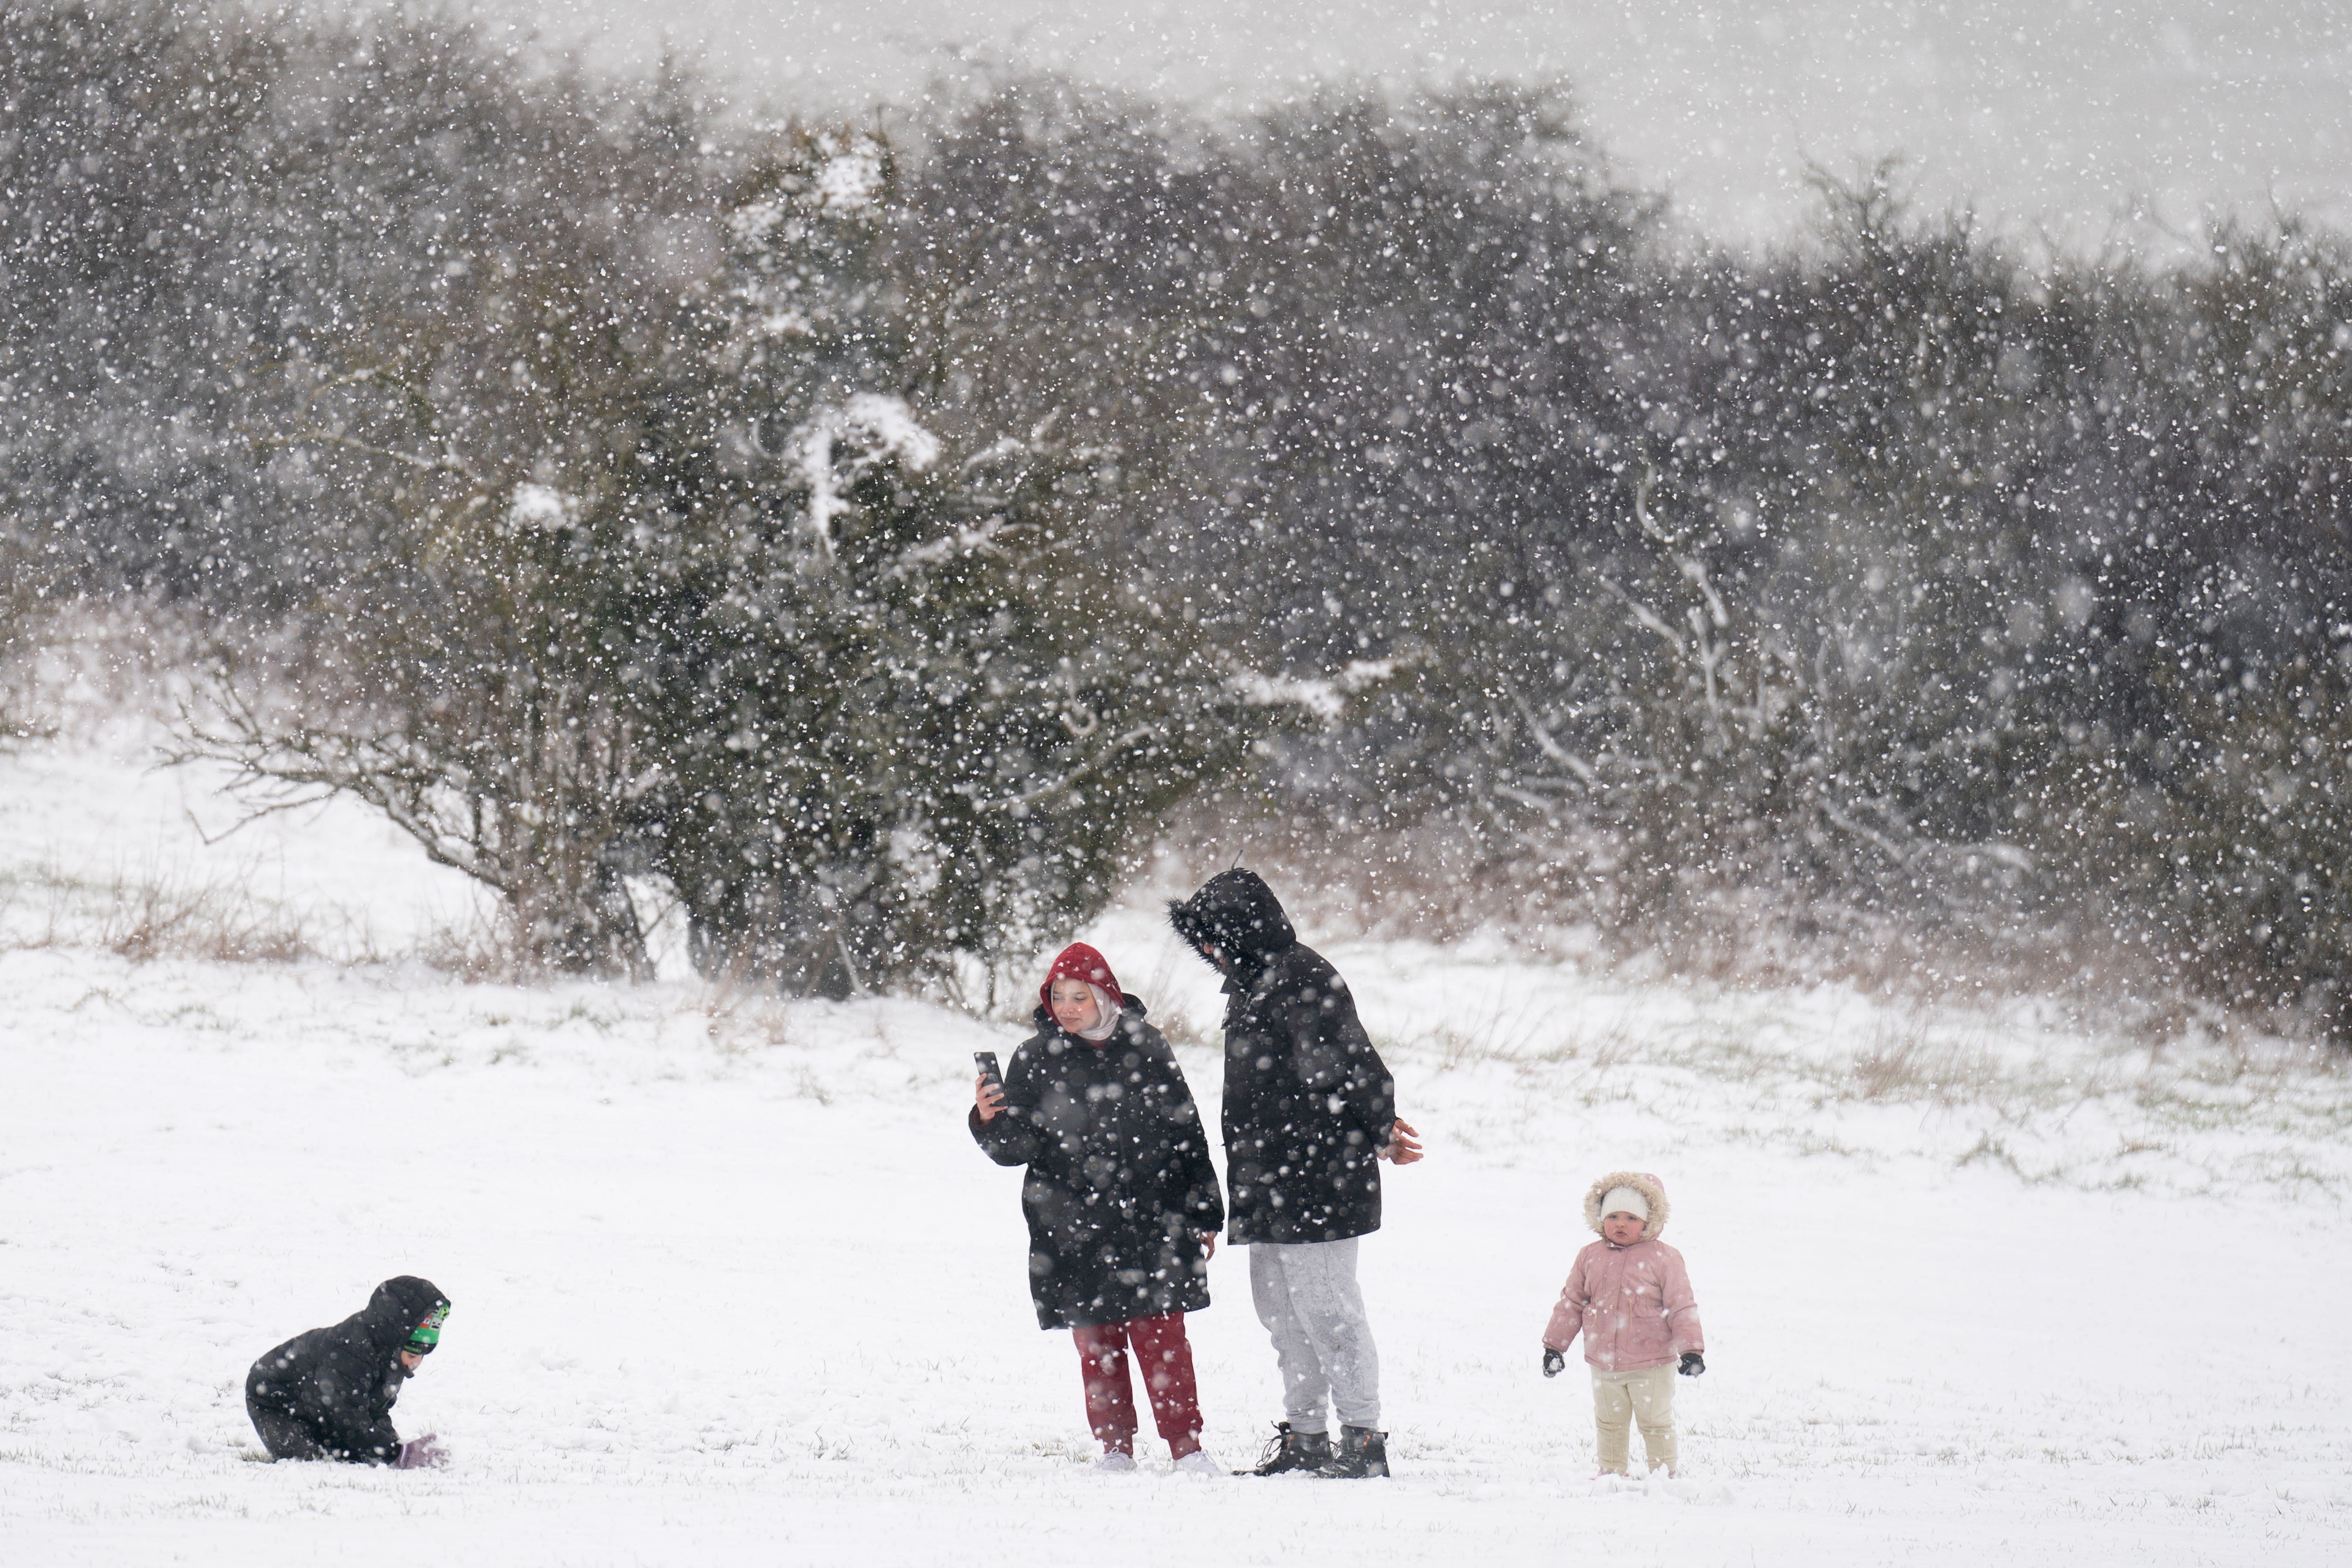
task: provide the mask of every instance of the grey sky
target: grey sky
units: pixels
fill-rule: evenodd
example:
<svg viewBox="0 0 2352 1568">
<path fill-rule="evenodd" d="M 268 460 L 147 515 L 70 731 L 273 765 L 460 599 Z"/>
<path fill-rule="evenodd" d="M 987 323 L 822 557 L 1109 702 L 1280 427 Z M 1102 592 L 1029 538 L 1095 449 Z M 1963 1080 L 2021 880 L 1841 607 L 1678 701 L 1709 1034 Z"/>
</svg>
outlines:
<svg viewBox="0 0 2352 1568">
<path fill-rule="evenodd" d="M 609 59 L 643 58 L 669 40 L 755 97 L 842 108 L 908 98 L 948 62 L 942 45 L 1010 50 L 1138 89 L 1229 105 L 1279 94 L 1316 76 L 1566 72 L 1582 91 L 1593 127 L 1631 175 L 1672 192 L 1685 220 L 1722 237 L 1784 236 L 1809 212 L 1802 157 L 1843 166 L 1855 155 L 1904 149 L 1921 195 L 1935 205 L 1966 202 L 2004 231 L 2053 230 L 2074 245 L 2095 243 L 2137 209 L 2136 240 L 2190 230 L 2214 206 L 2259 213 L 2278 203 L 2352 227 L 2352 0 L 1987 0 L 1976 5 L 1892 0 L 1591 0 L 1421 4 L 1416 0 L 1147 0 L 1122 5 L 1045 0 L 480 0 L 486 9 L 529 18 Z"/>
</svg>

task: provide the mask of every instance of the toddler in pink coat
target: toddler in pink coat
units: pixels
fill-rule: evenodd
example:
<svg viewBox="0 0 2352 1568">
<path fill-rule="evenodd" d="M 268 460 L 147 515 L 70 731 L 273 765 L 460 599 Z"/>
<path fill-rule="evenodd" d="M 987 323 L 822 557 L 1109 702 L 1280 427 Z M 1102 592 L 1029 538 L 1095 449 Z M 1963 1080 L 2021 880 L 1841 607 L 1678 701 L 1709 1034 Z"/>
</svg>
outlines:
<svg viewBox="0 0 2352 1568">
<path fill-rule="evenodd" d="M 1671 1413 L 1675 1374 L 1697 1375 L 1705 1371 L 1701 1326 L 1683 1257 L 1658 1239 L 1670 1209 L 1656 1176 L 1620 1171 L 1600 1178 L 1587 1193 L 1584 1206 L 1588 1225 L 1602 1237 L 1579 1252 L 1544 1334 L 1543 1373 L 1554 1377 L 1565 1365 L 1564 1352 L 1581 1332 L 1593 1379 L 1599 1468 L 1603 1475 L 1628 1473 L 1630 1426 L 1639 1424 L 1650 1468 L 1675 1472 L 1678 1454 Z"/>
</svg>

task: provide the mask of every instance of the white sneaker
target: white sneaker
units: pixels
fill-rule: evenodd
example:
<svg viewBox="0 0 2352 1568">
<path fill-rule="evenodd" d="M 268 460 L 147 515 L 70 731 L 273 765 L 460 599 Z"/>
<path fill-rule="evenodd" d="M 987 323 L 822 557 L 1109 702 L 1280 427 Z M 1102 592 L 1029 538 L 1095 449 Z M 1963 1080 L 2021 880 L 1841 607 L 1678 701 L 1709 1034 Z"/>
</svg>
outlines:
<svg viewBox="0 0 2352 1568">
<path fill-rule="evenodd" d="M 1227 1468 L 1203 1447 L 1174 1461 L 1172 1469 L 1179 1474 L 1207 1477 L 1223 1477 L 1228 1474 Z"/>
<path fill-rule="evenodd" d="M 1131 1455 L 1117 1450 L 1106 1450 L 1094 1462 L 1093 1468 L 1096 1473 L 1106 1475 L 1132 1473 L 1136 1468 L 1136 1463 Z"/>
</svg>

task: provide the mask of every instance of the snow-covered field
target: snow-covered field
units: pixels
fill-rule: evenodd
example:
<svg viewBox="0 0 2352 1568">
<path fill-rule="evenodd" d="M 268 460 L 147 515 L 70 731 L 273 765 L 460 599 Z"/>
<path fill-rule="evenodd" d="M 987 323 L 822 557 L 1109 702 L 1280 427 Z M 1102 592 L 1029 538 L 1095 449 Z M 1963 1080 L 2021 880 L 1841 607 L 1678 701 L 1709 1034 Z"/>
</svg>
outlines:
<svg viewBox="0 0 2352 1568">
<path fill-rule="evenodd" d="M 467 984 L 401 955 L 476 906 L 378 824 L 341 806 L 203 844 L 230 816 L 202 774 L 140 773 L 141 730 L 125 722 L 97 742 L 31 744 L 0 763 L 0 1563 L 2331 1563 L 2352 1560 L 2352 1077 L 2287 1051 L 2190 1043 L 2154 1053 L 2023 1006 L 1985 1015 L 1894 1006 L 1829 990 L 1760 994 L 1612 980 L 1495 947 L 1333 942 L 1432 1156 L 1391 1178 L 1390 1225 L 1364 1250 L 1398 1477 L 1385 1485 L 1177 1479 L 1149 1440 L 1143 1474 L 1092 1477 L 1070 1345 L 1033 1327 L 1013 1173 L 986 1163 L 962 1131 L 971 1049 L 1013 1040 L 1012 1029 L 918 1002 L 783 1005 L 670 976 L 646 986 Z M 1596 1490 L 1583 1379 L 1538 1377 L 1538 1330 L 1581 1233 L 1576 1202 L 1591 1174 L 1629 1164 L 1664 1176 L 1708 1329 L 1710 1373 L 1680 1387 L 1686 1478 L 1670 1485 Z M 259 1463 L 239 1396 L 247 1363 L 289 1333 L 346 1315 L 395 1272 L 425 1273 L 457 1303 L 446 1340 L 394 1414 L 404 1434 L 437 1430 L 456 1462 L 431 1474 Z M 122 940 L 133 906 L 173 879 L 184 892 L 246 889 L 320 949 L 373 960 L 225 963 Z M 1241 1463 L 1277 1410 L 1270 1355 L 1247 1303 L 1244 1258 L 1218 1255 L 1214 1309 L 1193 1319 L 1212 1448 Z M 1214 983 L 1178 953 L 1140 895 L 1089 933 L 1177 1034 L 1195 1089 L 1215 1105 Z"/>
</svg>

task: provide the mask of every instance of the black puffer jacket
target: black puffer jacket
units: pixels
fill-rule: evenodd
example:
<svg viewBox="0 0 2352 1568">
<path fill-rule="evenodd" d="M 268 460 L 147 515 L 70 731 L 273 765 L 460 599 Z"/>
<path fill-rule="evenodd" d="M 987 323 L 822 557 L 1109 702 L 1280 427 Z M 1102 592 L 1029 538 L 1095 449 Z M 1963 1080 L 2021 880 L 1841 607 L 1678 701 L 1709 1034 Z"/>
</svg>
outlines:
<svg viewBox="0 0 2352 1568">
<path fill-rule="evenodd" d="M 1170 912 L 1178 933 L 1226 973 L 1225 1063 L 1223 1127 L 1231 1191 L 1231 1240 L 1235 1244 L 1324 1242 L 1368 1234 L 1381 1224 L 1381 1192 L 1377 1153 L 1390 1140 L 1395 1117 L 1394 1083 L 1360 1022 L 1345 983 L 1321 956 L 1301 944 L 1274 893 L 1255 873 L 1238 868 L 1219 875 Z"/>
<path fill-rule="evenodd" d="M 1144 1004 L 1129 995 L 1118 1027 L 1099 1046 L 1062 1032 L 1043 1006 L 1036 1010 L 1037 1033 L 1017 1048 L 1005 1069 L 1006 1108 L 984 1125 L 974 1110 L 967 1119 L 975 1141 L 997 1164 L 1027 1166 L 1022 1201 L 1030 1236 L 1029 1270 L 1034 1301 L 1042 1329 L 1102 1324 L 1208 1307 L 1206 1268 L 1198 1238 L 1222 1229 L 1224 1207 L 1198 1110 L 1165 1038 L 1143 1018 Z"/>
<path fill-rule="evenodd" d="M 330 1458 L 381 1465 L 397 1460 L 401 1445 L 388 1416 L 409 1373 L 398 1358 L 412 1329 L 447 1302 L 432 1282 L 415 1277 L 396 1277 L 379 1284 L 365 1309 L 337 1324 L 304 1332 L 262 1356 L 250 1369 L 246 1387 L 249 1411 L 283 1416 L 299 1426 Z"/>
</svg>

